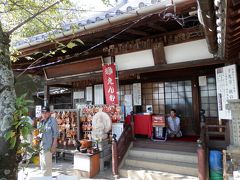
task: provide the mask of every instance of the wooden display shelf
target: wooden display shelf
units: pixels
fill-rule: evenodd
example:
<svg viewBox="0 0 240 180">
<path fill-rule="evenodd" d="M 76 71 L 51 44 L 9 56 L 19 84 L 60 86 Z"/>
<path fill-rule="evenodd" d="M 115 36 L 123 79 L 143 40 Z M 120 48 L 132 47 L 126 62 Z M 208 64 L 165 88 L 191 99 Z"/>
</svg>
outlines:
<svg viewBox="0 0 240 180">
<path fill-rule="evenodd" d="M 75 152 L 74 155 L 74 167 L 75 173 L 78 177 L 82 177 L 91 178 L 95 176 L 99 173 L 100 167 L 100 155 L 99 153 L 93 154 L 85 153 Z"/>
</svg>

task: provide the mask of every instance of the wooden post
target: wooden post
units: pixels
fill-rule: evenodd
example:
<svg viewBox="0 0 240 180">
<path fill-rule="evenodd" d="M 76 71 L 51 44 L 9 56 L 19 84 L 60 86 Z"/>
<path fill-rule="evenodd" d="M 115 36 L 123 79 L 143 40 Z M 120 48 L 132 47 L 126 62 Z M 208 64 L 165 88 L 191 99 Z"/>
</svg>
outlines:
<svg viewBox="0 0 240 180">
<path fill-rule="evenodd" d="M 134 127 L 134 118 L 133 111 L 131 112 L 130 123 L 132 131 L 132 139 L 135 140 L 135 134 L 134 130 L 135 132 Z"/>
<path fill-rule="evenodd" d="M 44 106 L 49 106 L 49 87 L 46 82 L 44 85 Z"/>
<path fill-rule="evenodd" d="M 116 136 L 117 135 L 113 134 L 112 139 L 112 172 L 115 178 L 118 178 L 119 174 L 118 173 L 118 158 L 117 143 Z"/>
<path fill-rule="evenodd" d="M 200 140 L 197 141 L 198 145 L 198 151 L 197 149 L 198 158 L 198 174 L 199 180 L 205 180 L 207 179 L 206 174 L 206 158 L 204 146 L 202 145 L 202 141 Z"/>
</svg>

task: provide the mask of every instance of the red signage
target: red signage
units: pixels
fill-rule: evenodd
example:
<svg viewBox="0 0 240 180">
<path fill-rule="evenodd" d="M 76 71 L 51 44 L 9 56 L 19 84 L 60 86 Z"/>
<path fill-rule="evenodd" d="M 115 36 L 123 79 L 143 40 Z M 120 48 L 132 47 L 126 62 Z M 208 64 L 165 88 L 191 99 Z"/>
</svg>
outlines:
<svg viewBox="0 0 240 180">
<path fill-rule="evenodd" d="M 115 64 L 106 64 L 108 65 L 103 65 L 103 79 L 105 95 L 106 100 L 106 104 L 111 105 L 118 104 L 117 86 L 116 81 L 116 68 Z"/>
</svg>

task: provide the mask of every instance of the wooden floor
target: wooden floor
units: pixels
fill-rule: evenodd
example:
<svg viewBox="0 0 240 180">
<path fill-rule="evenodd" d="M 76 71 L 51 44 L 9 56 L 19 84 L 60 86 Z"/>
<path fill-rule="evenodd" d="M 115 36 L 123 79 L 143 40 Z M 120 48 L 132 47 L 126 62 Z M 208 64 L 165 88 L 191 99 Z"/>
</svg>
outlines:
<svg viewBox="0 0 240 180">
<path fill-rule="evenodd" d="M 174 151 L 191 152 L 197 152 L 197 143 L 195 142 L 188 142 L 170 141 L 160 142 L 152 141 L 151 139 L 143 138 L 136 138 L 136 139 L 133 143 L 133 147 L 149 148 L 153 149 L 168 150 Z"/>
</svg>

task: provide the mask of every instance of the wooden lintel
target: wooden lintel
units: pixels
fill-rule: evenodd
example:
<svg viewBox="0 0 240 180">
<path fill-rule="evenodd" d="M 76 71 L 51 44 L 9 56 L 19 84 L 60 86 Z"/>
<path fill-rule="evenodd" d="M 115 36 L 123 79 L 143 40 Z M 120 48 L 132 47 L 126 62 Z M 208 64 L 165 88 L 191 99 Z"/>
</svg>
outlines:
<svg viewBox="0 0 240 180">
<path fill-rule="evenodd" d="M 211 59 L 197 60 L 179 63 L 169 64 L 163 64 L 152 67 L 148 67 L 135 69 L 122 71 L 119 72 L 119 76 L 125 75 L 124 76 L 126 77 L 129 73 L 130 75 L 135 74 L 144 73 L 161 71 L 172 70 L 188 68 L 195 67 L 202 67 L 211 65 L 224 64 L 225 64 L 226 61 L 222 60 L 216 60 L 212 58 Z M 55 84 L 63 83 L 68 82 L 80 81 L 85 80 L 94 79 L 97 81 L 101 82 L 102 80 L 102 74 L 100 71 L 99 73 L 95 73 L 88 75 L 81 75 L 73 77 L 59 78 L 60 79 L 57 78 L 49 80 L 47 80 L 47 84 L 52 86 Z"/>
<path fill-rule="evenodd" d="M 163 64 L 166 64 L 166 59 L 164 50 L 164 46 L 163 42 L 161 42 L 153 44 L 152 50 L 154 61 L 155 66 Z"/>
<path fill-rule="evenodd" d="M 129 29 L 124 32 L 130 33 L 136 35 L 144 36 L 148 36 L 149 34 L 145 32 L 139 30 Z"/>
<path fill-rule="evenodd" d="M 160 71 L 171 70 L 181 69 L 195 67 L 209 66 L 210 65 L 224 64 L 226 62 L 223 60 L 216 60 L 212 58 L 208 59 L 200 60 L 195 60 L 186 62 L 170 64 L 164 64 L 152 67 L 141 68 L 132 70 L 128 70 L 119 72 L 119 74 L 126 74 L 130 73 L 130 74 L 154 72 Z"/>
<path fill-rule="evenodd" d="M 72 77 L 60 78 L 56 78 L 49 80 L 47 80 L 47 84 L 50 86 L 55 86 L 55 84 L 64 83 L 74 82 L 78 81 L 87 80 L 92 80 L 92 79 L 101 81 L 102 79 L 102 73 L 92 73 L 88 75 L 80 75 Z"/>
<path fill-rule="evenodd" d="M 72 88 L 72 85 L 66 84 L 59 84 L 57 83 L 55 84 L 50 85 L 48 86 L 55 87 L 68 88 Z"/>
</svg>

